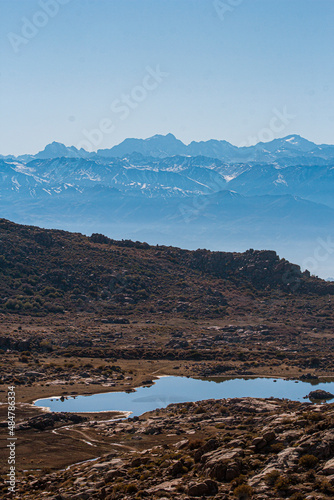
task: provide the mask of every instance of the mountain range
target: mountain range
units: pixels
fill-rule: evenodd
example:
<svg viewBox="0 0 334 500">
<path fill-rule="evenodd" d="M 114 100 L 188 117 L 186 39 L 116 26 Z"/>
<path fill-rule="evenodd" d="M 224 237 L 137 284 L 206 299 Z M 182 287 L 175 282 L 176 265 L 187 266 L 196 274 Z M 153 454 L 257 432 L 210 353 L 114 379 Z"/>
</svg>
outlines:
<svg viewBox="0 0 334 500">
<path fill-rule="evenodd" d="M 238 148 L 225 141 L 192 142 L 188 146 L 170 134 L 146 139 L 128 139 L 113 148 L 92 153 L 54 142 L 35 155 L 5 156 L 0 157 L 0 216 L 22 223 L 80 231 L 87 234 L 98 231 L 112 237 L 141 239 L 153 244 L 171 244 L 192 249 L 203 247 L 215 250 L 245 250 L 250 247 L 259 248 L 273 248 L 291 260 L 301 263 L 312 260 L 319 241 L 330 237 L 334 220 L 334 146 L 316 144 L 294 135 L 249 147 Z M 325 259 L 316 261 L 313 271 L 317 274 L 332 275 L 332 254 L 328 251 Z"/>
<path fill-rule="evenodd" d="M 254 161 L 259 162 L 272 162 L 276 160 L 303 159 L 308 162 L 334 160 L 334 145 L 318 145 L 297 135 L 291 135 L 265 143 L 261 142 L 253 146 L 247 146 L 237 147 L 224 140 L 192 141 L 188 146 L 178 139 L 171 133 L 164 135 L 158 135 L 145 139 L 136 139 L 132 138 L 126 139 L 120 144 L 108 149 L 100 149 L 96 152 L 88 152 L 81 148 L 80 150 L 73 146 L 68 147 L 63 144 L 56 142 L 47 145 L 44 150 L 34 155 L 26 154 L 16 158 L 21 161 L 36 159 L 45 159 L 62 157 L 73 158 L 122 158 L 133 153 L 139 153 L 145 156 L 164 158 L 177 155 L 188 156 L 204 156 L 234 163 Z M 15 157 L 11 155 L 5 157 L 0 155 L 3 159 L 14 159 Z"/>
</svg>

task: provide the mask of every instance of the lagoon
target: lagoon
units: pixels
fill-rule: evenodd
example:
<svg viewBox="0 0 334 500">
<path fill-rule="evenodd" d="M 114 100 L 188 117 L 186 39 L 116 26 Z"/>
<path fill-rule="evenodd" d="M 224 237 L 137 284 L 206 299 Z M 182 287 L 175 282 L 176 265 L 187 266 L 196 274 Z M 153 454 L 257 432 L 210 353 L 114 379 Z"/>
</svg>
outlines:
<svg viewBox="0 0 334 500">
<path fill-rule="evenodd" d="M 295 401 L 310 401 L 305 396 L 315 389 L 313 382 L 266 378 L 243 378 L 207 380 L 173 376 L 164 376 L 156 380 L 154 384 L 148 387 L 139 387 L 133 392 L 115 392 L 103 393 L 85 396 L 67 396 L 63 401 L 58 397 L 36 400 L 35 405 L 41 407 L 47 407 L 56 412 L 78 412 L 126 411 L 132 412 L 132 416 L 138 416 L 146 412 L 165 407 L 172 403 L 190 402 L 208 399 L 218 399 L 242 397 L 267 398 L 284 398 Z M 334 393 L 334 382 L 322 382 L 317 384 L 316 388 L 325 390 Z"/>
</svg>

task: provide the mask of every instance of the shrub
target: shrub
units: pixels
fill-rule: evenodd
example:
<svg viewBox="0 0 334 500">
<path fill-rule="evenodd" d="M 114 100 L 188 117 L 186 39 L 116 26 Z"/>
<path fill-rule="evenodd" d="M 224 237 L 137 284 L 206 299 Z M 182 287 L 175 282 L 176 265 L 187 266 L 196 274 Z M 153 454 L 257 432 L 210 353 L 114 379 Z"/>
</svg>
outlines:
<svg viewBox="0 0 334 500">
<path fill-rule="evenodd" d="M 299 465 L 303 467 L 308 469 L 312 469 L 316 466 L 318 462 L 318 458 L 313 455 L 309 454 L 302 456 L 299 460 Z"/>
<path fill-rule="evenodd" d="M 333 495 L 334 493 L 334 488 L 331 484 L 327 479 L 325 479 L 320 482 L 319 487 L 320 491 L 325 494 L 329 495 Z"/>
<path fill-rule="evenodd" d="M 44 305 L 46 309 L 50 312 L 57 313 L 62 313 L 63 311 L 63 307 L 57 304 L 49 302 L 46 302 Z"/>
<path fill-rule="evenodd" d="M 6 301 L 5 306 L 7 309 L 12 310 L 18 310 L 22 308 L 22 303 L 19 301 L 15 299 L 10 299 Z"/>
<path fill-rule="evenodd" d="M 279 442 L 271 444 L 270 448 L 273 453 L 278 453 L 284 449 L 285 447 L 283 443 L 282 442 Z"/>
<path fill-rule="evenodd" d="M 132 493 L 136 493 L 138 490 L 137 486 L 134 484 L 131 483 L 126 486 L 126 492 L 130 494 Z"/>
<path fill-rule="evenodd" d="M 194 412 L 195 415 L 200 414 L 202 414 L 206 412 L 206 410 L 201 406 L 199 406 Z"/>
<path fill-rule="evenodd" d="M 54 349 L 53 348 L 51 342 L 45 339 L 43 340 L 42 340 L 40 344 L 40 347 L 43 351 L 50 352 Z M 51 364 L 50 365 L 51 367 Z"/>
<path fill-rule="evenodd" d="M 283 476 L 279 476 L 276 481 L 274 487 L 275 485 L 275 489 L 280 492 L 287 492 L 289 488 L 290 483 L 289 479 Z"/>
<path fill-rule="evenodd" d="M 34 291 L 30 284 L 24 284 L 22 287 L 22 291 L 27 295 L 33 295 L 34 293 Z"/>
<path fill-rule="evenodd" d="M 6 259 L 3 255 L 0 255 L 0 268 L 4 268 L 8 265 L 8 261 Z"/>
<path fill-rule="evenodd" d="M 322 420 L 322 415 L 319 414 L 314 412 L 310 412 L 308 416 L 309 420 L 312 422 L 320 422 L 318 421 Z"/>
<path fill-rule="evenodd" d="M 279 477 L 280 477 L 280 474 L 278 470 L 274 470 L 267 474 L 266 474 L 265 478 L 265 482 L 269 485 L 274 485 Z"/>
<path fill-rule="evenodd" d="M 247 479 L 245 475 L 241 474 L 239 476 L 232 481 L 232 487 L 236 488 L 236 487 L 240 485 L 244 485 Z"/>
<path fill-rule="evenodd" d="M 299 492 L 297 492 L 293 494 L 290 498 L 290 500 L 305 500 L 305 496 L 301 493 Z"/>
<path fill-rule="evenodd" d="M 235 488 L 233 494 L 234 492 L 235 497 L 240 500 L 247 500 L 251 498 L 253 494 L 253 490 L 250 486 L 245 484 L 242 484 Z"/>
<path fill-rule="evenodd" d="M 203 446 L 205 441 L 198 439 L 195 440 L 190 442 L 189 444 L 189 448 L 190 450 L 194 450 L 199 448 Z"/>
</svg>

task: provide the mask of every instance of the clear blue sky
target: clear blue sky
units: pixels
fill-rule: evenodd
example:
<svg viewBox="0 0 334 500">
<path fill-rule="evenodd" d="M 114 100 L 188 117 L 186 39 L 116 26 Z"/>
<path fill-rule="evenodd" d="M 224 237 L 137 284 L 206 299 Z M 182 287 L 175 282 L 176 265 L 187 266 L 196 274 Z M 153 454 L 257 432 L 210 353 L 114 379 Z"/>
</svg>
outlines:
<svg viewBox="0 0 334 500">
<path fill-rule="evenodd" d="M 54 140 L 70 145 L 78 145 L 85 137 L 84 130 L 90 132 L 107 119 L 104 132 L 96 140 L 98 147 L 110 147 L 128 137 L 143 137 L 171 132 L 186 143 L 192 140 L 224 139 L 236 144 L 258 142 L 270 128 L 275 109 L 292 115 L 281 128 L 273 130 L 275 137 L 296 133 L 318 143 L 334 143 L 334 29 L 334 0 L 221 0 L 221 4 L 230 5 L 230 10 L 217 12 L 214 0 L 48 0 L 56 13 L 40 15 L 42 0 L 1 0 L 0 32 L 1 43 L 0 107 L 1 111 L 0 154 L 35 153 Z M 111 110 L 111 104 L 133 91 L 138 100 L 122 114 Z M 153 87 L 153 80 L 148 78 L 147 67 L 154 69 L 158 66 L 166 74 L 153 89 L 142 91 L 143 79 Z M 33 25 L 27 32 L 27 21 Z"/>
</svg>

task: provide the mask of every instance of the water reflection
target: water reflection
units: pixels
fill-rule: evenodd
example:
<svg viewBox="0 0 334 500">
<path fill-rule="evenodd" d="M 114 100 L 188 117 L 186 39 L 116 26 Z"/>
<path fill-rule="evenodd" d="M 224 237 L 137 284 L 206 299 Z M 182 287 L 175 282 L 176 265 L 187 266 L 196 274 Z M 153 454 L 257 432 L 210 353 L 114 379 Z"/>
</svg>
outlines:
<svg viewBox="0 0 334 500">
<path fill-rule="evenodd" d="M 219 399 L 240 397 L 273 398 L 283 398 L 298 401 L 304 401 L 305 396 L 311 392 L 315 384 L 319 388 L 334 393 L 334 382 L 323 382 L 305 381 L 287 380 L 267 378 L 214 378 L 205 380 L 182 377 L 169 376 L 160 378 L 150 387 L 141 387 L 132 392 L 115 392 L 83 396 L 78 396 L 66 398 L 56 398 L 42 399 L 35 402 L 36 406 L 48 407 L 53 411 L 81 412 L 116 411 L 132 411 L 134 416 L 159 408 L 163 408 L 172 403 L 188 402 L 209 399 Z"/>
</svg>

